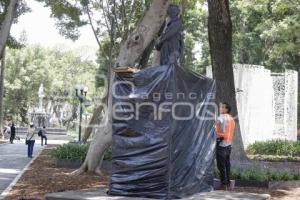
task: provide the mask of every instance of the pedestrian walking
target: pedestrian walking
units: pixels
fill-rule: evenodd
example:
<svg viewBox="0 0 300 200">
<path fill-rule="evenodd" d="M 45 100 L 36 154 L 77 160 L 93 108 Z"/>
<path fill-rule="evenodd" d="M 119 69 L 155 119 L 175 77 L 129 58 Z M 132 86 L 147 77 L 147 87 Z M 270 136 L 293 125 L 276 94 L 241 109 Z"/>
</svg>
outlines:
<svg viewBox="0 0 300 200">
<path fill-rule="evenodd" d="M 10 142 L 12 145 L 15 138 L 16 134 L 16 130 L 15 125 L 13 122 L 10 128 Z"/>
<path fill-rule="evenodd" d="M 42 141 L 45 141 L 45 145 L 47 145 L 47 131 L 45 126 L 44 125 L 42 130 L 41 128 L 38 134 L 41 138 L 41 145 L 42 147 L 44 142 Z"/>
<path fill-rule="evenodd" d="M 6 125 L 5 128 L 4 132 L 6 136 L 6 138 L 10 138 L 10 136 L 11 130 L 9 125 Z"/>
<path fill-rule="evenodd" d="M 28 157 L 31 158 L 32 158 L 35 141 L 35 137 L 36 133 L 34 126 L 34 124 L 32 123 L 30 123 L 30 127 L 28 129 L 26 137 L 26 143 L 28 147 Z"/>
</svg>

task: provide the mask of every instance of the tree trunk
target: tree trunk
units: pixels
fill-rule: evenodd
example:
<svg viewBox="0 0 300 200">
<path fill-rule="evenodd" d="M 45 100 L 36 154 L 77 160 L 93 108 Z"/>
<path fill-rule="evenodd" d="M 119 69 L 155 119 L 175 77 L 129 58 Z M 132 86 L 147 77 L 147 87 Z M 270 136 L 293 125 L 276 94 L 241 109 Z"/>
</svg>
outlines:
<svg viewBox="0 0 300 200">
<path fill-rule="evenodd" d="M 102 114 L 101 114 L 103 111 L 103 106 L 101 105 L 99 106 L 97 106 L 94 110 L 92 117 L 90 120 L 89 124 L 88 125 L 85 129 L 82 139 L 82 142 L 85 143 L 86 143 L 89 138 L 95 127 L 95 126 L 99 126 L 102 120 Z"/>
<path fill-rule="evenodd" d="M 153 0 L 151 6 L 133 32 L 129 36 L 128 38 L 121 46 L 118 58 L 117 57 L 116 67 L 126 67 L 130 66 L 133 67 L 139 64 L 141 58 L 144 52 L 149 46 L 153 40 L 157 35 L 166 17 L 166 11 L 169 4 L 169 0 Z M 110 74 L 108 101 L 108 107 L 103 120 L 104 125 L 102 129 L 97 131 L 95 137 L 92 141 L 85 160 L 83 164 L 80 169 L 76 170 L 73 174 L 79 174 L 86 171 L 91 172 L 101 173 L 100 169 L 104 155 L 105 150 L 111 145 L 112 139 L 112 93 L 111 91 L 114 78 L 114 74 L 112 71 Z"/>
<path fill-rule="evenodd" d="M 208 0 L 208 8 L 209 12 L 208 25 L 209 42 L 210 48 L 211 60 L 214 78 L 216 79 L 216 101 L 219 105 L 220 102 L 225 102 L 229 103 L 232 107 L 232 113 L 236 120 L 236 132 L 233 147 L 232 157 L 236 159 L 242 160 L 247 159 L 241 135 L 238 117 L 236 98 L 235 90 L 234 79 L 232 60 L 232 25 L 229 7 L 229 0 Z"/>
<path fill-rule="evenodd" d="M 19 0 L 11 0 L 7 10 L 5 16 L 4 20 L 1 26 L 0 35 L 0 59 L 2 58 L 3 52 L 5 48 L 7 40 L 9 36 L 10 31 L 13 20 L 17 5 L 18 1 Z"/>
<path fill-rule="evenodd" d="M 11 0 L 7 9 L 4 20 L 3 20 L 0 31 L 0 59 L 2 60 L 1 65 L 1 69 L 0 84 L 1 82 L 0 91 L 0 138 L 4 136 L 3 131 L 3 95 L 4 85 L 3 87 L 4 79 L 5 62 L 4 53 L 5 49 L 7 40 L 9 36 L 10 31 L 13 20 L 17 5 L 18 1 L 19 0 Z"/>
<path fill-rule="evenodd" d="M 3 138 L 4 138 L 4 131 L 3 133 L 4 127 L 3 121 L 4 113 L 3 106 L 4 90 L 4 80 L 5 64 L 5 48 L 2 55 L 1 65 L 0 80 L 0 139 Z"/>
</svg>

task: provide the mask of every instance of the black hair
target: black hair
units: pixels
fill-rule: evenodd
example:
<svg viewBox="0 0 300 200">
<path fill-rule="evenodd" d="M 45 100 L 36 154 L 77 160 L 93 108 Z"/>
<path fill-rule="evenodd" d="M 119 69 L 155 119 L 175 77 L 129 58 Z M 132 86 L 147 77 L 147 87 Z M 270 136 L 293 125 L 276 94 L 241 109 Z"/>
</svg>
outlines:
<svg viewBox="0 0 300 200">
<path fill-rule="evenodd" d="M 227 109 L 228 113 L 231 113 L 231 106 L 226 102 L 222 102 L 222 103 L 225 107 Z"/>
<path fill-rule="evenodd" d="M 44 129 L 47 127 L 43 126 Z"/>
</svg>

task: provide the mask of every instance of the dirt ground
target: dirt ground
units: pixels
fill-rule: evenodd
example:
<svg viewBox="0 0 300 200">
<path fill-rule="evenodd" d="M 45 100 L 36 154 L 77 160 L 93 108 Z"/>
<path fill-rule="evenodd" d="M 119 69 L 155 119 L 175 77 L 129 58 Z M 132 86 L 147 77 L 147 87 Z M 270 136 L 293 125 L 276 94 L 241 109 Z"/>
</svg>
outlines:
<svg viewBox="0 0 300 200">
<path fill-rule="evenodd" d="M 249 188 L 237 188 L 233 191 L 240 192 L 258 193 L 261 194 L 269 194 L 271 195 L 271 199 L 269 200 L 300 200 L 300 188 L 287 189 L 275 190 L 271 190 L 264 188 L 253 188 L 247 187 Z"/>
<path fill-rule="evenodd" d="M 78 176 L 73 176 L 69 174 L 74 170 L 72 169 L 60 168 L 56 168 L 54 159 L 50 158 L 48 154 L 50 149 L 46 148 L 40 155 L 32 164 L 29 168 L 23 175 L 16 185 L 12 189 L 8 196 L 4 200 L 13 200 L 44 199 L 45 194 L 53 192 L 60 192 L 68 190 L 76 190 L 106 186 L 108 183 L 108 176 L 109 175 L 105 174 L 101 177 L 97 175 L 93 174 L 85 174 Z"/>
<path fill-rule="evenodd" d="M 44 150 L 40 155 L 23 175 L 16 185 L 14 186 L 9 194 L 4 200 L 26 200 L 33 199 L 37 200 L 44 199 L 45 194 L 53 192 L 60 192 L 70 190 L 77 190 L 89 188 L 94 188 L 106 186 L 108 185 L 108 174 L 106 173 L 101 177 L 97 175 L 93 174 L 85 174 L 78 176 L 73 176 L 69 174 L 73 171 L 73 169 L 59 168 L 56 167 L 54 159 L 50 158 L 48 154 L 50 150 L 49 148 L 53 148 L 53 146 Z M 236 188 L 235 191 L 240 192 L 262 193 L 269 194 L 272 196 L 271 200 L 295 200 L 300 199 L 300 188 L 296 188 L 288 190 L 270 190 L 262 188 Z"/>
</svg>

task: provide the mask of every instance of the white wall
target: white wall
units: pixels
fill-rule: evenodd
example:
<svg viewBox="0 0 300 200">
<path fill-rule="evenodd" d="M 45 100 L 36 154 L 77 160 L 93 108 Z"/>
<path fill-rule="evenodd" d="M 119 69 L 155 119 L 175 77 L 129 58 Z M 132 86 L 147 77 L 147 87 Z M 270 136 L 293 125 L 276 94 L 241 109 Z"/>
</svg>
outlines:
<svg viewBox="0 0 300 200">
<path fill-rule="evenodd" d="M 282 74 L 273 75 L 270 70 L 266 69 L 262 66 L 239 64 L 234 64 L 234 74 L 236 89 L 237 106 L 239 114 L 239 118 L 244 145 L 246 146 L 256 141 L 264 141 L 274 139 L 278 139 L 297 140 L 297 108 L 298 74 L 297 72 L 289 70 Z M 212 77 L 211 67 L 207 67 L 207 76 Z"/>
</svg>

